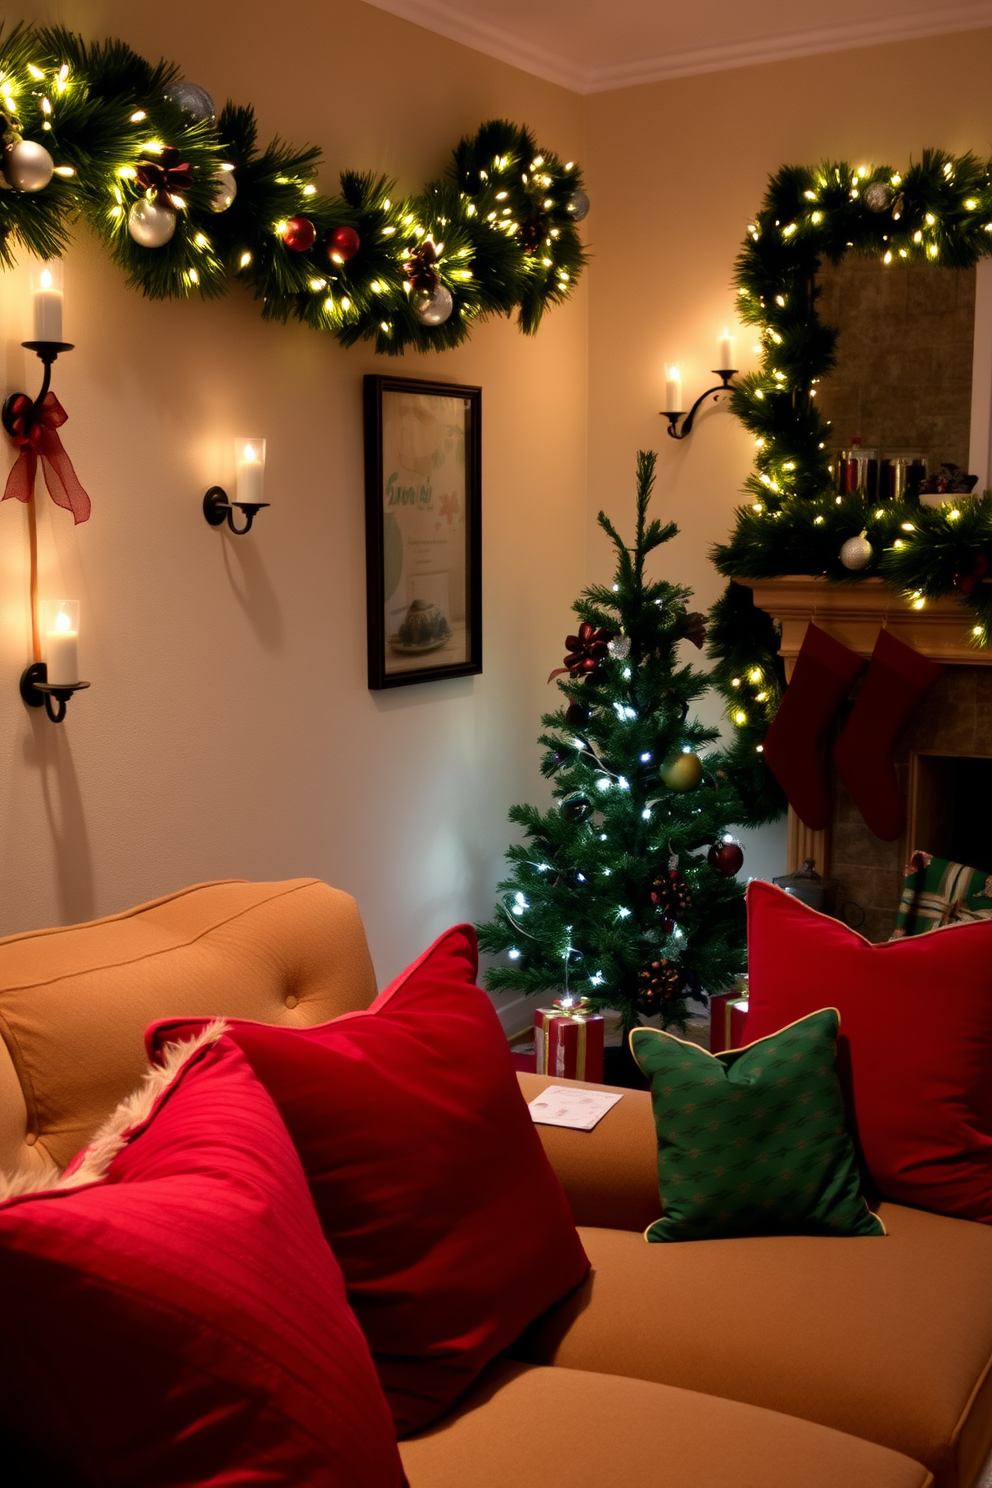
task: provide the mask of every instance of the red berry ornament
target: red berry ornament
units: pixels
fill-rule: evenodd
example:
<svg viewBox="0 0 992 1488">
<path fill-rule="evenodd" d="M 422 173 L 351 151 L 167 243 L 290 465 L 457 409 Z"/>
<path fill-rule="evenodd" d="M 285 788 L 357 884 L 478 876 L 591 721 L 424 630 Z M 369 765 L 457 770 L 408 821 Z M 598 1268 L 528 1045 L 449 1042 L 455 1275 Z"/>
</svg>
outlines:
<svg viewBox="0 0 992 1488">
<path fill-rule="evenodd" d="M 734 841 L 721 840 L 713 844 L 707 855 L 707 862 L 718 871 L 729 877 L 737 874 L 743 865 L 744 855 L 740 845 Z"/>
<path fill-rule="evenodd" d="M 341 225 L 330 230 L 326 242 L 328 256 L 335 262 L 341 263 L 349 261 L 357 255 L 361 245 L 361 240 L 357 232 L 351 226 Z"/>
<path fill-rule="evenodd" d="M 282 241 L 289 250 L 296 252 L 304 252 L 309 250 L 315 242 L 316 232 L 313 223 L 304 217 L 294 216 L 288 220 L 282 235 Z"/>
</svg>

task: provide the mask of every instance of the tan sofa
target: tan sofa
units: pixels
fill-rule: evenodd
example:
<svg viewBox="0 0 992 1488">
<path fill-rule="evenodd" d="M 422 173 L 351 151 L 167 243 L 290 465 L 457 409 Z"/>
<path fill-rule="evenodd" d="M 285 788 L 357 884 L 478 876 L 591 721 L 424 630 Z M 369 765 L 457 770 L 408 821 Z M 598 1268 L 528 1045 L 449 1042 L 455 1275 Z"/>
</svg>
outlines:
<svg viewBox="0 0 992 1488">
<path fill-rule="evenodd" d="M 497 1361 L 456 1411 L 432 1429 L 400 1445 L 411 1488 L 649 1488 L 926 1488 L 975 1488 L 992 1445 L 992 1229 L 890 1205 L 881 1208 L 889 1234 L 885 1240 L 784 1237 L 648 1246 L 640 1231 L 658 1215 L 654 1133 L 648 1095 L 629 1091 L 591 1134 L 541 1127 L 547 1152 L 565 1188 L 594 1270 L 582 1289 L 534 1325 L 506 1359 Z M 311 1025 L 369 1004 L 377 989 L 355 901 L 313 879 L 270 884 L 231 881 L 199 886 L 91 924 L 0 939 L 0 1167 L 65 1163 L 142 1075 L 143 1030 L 156 1017 L 227 1014 L 290 1026 Z M 547 1081 L 522 1074 L 519 1081 L 528 1099 Z"/>
</svg>

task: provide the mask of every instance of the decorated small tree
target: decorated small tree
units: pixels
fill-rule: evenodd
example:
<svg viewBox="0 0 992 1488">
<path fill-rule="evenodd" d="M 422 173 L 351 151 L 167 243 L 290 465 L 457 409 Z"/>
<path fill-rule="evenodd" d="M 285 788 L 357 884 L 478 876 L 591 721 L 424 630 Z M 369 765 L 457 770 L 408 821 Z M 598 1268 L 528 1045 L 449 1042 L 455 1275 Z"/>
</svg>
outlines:
<svg viewBox="0 0 992 1488">
<path fill-rule="evenodd" d="M 518 804 L 508 813 L 526 837 L 506 850 L 511 872 L 498 886 L 499 900 L 493 920 L 478 927 L 481 949 L 507 959 L 486 972 L 490 990 L 589 998 L 590 1007 L 619 1009 L 625 1034 L 645 1016 L 660 1014 L 663 1026 L 685 1027 L 690 1001 L 702 1003 L 744 969 L 745 943 L 743 888 L 736 879 L 744 854 L 726 828 L 745 815 L 720 753 L 709 750 L 720 735 L 691 716 L 691 706 L 710 686 L 704 673 L 678 661 L 677 647 L 684 638 L 702 646 L 704 617 L 687 609 L 691 590 L 645 577 L 647 555 L 677 535 L 677 526 L 647 519 L 657 456 L 644 450 L 638 454 L 636 532 L 631 548 L 602 511 L 597 519 L 617 550 L 613 587 L 593 585 L 573 604 L 581 624 L 566 640 L 565 664 L 555 673 L 563 704 L 542 718 L 543 773 L 554 781 L 555 804 L 549 811 Z"/>
</svg>

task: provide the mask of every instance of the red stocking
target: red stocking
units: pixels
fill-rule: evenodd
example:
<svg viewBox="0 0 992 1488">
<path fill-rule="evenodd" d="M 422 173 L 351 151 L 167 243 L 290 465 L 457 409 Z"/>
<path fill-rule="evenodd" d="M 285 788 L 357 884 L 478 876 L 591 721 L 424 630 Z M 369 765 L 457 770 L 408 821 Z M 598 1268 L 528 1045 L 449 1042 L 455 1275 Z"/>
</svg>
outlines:
<svg viewBox="0 0 992 1488">
<path fill-rule="evenodd" d="M 945 669 L 916 652 L 883 629 L 876 640 L 869 670 L 846 725 L 834 749 L 834 762 L 839 775 L 873 834 L 887 842 L 896 839 L 904 827 L 905 810 L 891 758 L 896 739 L 916 706 Z"/>
<path fill-rule="evenodd" d="M 764 755 L 793 809 L 810 830 L 825 828 L 830 818 L 830 801 L 826 770 L 825 741 L 826 730 L 865 664 L 862 659 L 813 623 L 809 624 L 784 697 L 764 742 Z"/>
</svg>

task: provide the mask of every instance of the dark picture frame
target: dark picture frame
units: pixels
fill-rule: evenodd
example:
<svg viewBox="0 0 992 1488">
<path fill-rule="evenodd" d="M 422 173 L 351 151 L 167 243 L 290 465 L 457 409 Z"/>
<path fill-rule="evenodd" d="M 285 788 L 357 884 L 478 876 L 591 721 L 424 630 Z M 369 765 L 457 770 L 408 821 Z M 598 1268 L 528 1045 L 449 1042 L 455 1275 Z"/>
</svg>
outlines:
<svg viewBox="0 0 992 1488">
<path fill-rule="evenodd" d="M 482 672 L 481 541 L 481 387 L 371 374 L 364 377 L 368 687 L 375 690 Z"/>
</svg>

